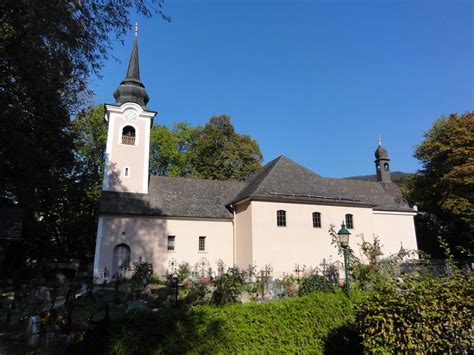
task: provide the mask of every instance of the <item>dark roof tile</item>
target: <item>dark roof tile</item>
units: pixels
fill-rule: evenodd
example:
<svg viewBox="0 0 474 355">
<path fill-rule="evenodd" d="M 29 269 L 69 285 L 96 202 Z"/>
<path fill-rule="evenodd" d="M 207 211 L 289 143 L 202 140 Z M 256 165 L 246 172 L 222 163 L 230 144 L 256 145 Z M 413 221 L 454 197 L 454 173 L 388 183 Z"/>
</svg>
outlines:
<svg viewBox="0 0 474 355">
<path fill-rule="evenodd" d="M 110 214 L 150 215 L 161 216 L 216 218 L 233 218 L 231 213 L 225 206 L 241 201 L 245 198 L 286 201 L 300 201 L 312 203 L 363 206 L 369 206 L 377 210 L 398 211 L 413 211 L 402 197 L 400 191 L 396 185 L 390 182 L 376 182 L 344 179 L 324 178 L 284 156 L 280 156 L 263 167 L 248 179 L 246 183 L 172 177 L 150 176 L 149 195 L 117 192 L 102 192 L 101 213 Z"/>
</svg>

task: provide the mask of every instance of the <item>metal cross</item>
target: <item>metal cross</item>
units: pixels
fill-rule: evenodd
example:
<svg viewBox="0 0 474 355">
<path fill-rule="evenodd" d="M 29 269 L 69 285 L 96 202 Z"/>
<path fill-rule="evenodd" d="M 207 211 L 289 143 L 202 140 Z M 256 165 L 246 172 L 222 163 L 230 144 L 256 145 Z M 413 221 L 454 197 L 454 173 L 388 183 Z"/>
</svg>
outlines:
<svg viewBox="0 0 474 355">
<path fill-rule="evenodd" d="M 321 262 L 320 267 L 321 265 L 323 269 L 322 270 L 323 275 L 327 274 L 326 273 L 327 266 L 331 265 L 327 263 L 324 257 L 322 264 Z"/>
<path fill-rule="evenodd" d="M 270 265 L 266 265 L 260 272 L 260 276 L 257 278 L 261 279 L 262 287 L 262 301 L 264 298 L 265 290 L 265 286 L 271 274 L 272 270 L 271 266 Z"/>
<path fill-rule="evenodd" d="M 296 273 L 298 282 L 300 281 L 300 272 L 304 272 L 305 268 L 303 265 L 303 269 L 302 267 L 301 269 L 299 264 L 295 264 L 295 268 L 294 272 Z"/>
</svg>

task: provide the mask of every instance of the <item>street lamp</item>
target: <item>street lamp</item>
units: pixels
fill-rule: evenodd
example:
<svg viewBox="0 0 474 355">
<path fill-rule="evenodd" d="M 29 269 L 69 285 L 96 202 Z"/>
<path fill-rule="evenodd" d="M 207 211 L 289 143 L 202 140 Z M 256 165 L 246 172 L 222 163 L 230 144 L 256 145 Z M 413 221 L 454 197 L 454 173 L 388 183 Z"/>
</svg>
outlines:
<svg viewBox="0 0 474 355">
<path fill-rule="evenodd" d="M 349 237 L 351 233 L 347 230 L 345 225 L 343 221 L 341 227 L 341 228 L 337 233 L 341 246 L 343 249 L 344 256 L 345 278 L 345 283 L 344 288 L 347 295 L 349 295 L 350 290 L 349 279 L 349 262 L 348 253 L 349 241 Z"/>
</svg>

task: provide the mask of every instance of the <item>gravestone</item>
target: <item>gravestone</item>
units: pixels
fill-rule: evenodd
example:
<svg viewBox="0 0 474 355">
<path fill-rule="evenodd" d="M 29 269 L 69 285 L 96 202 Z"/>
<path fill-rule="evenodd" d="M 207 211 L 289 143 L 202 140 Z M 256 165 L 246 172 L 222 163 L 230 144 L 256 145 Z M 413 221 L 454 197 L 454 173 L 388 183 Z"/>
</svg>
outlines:
<svg viewBox="0 0 474 355">
<path fill-rule="evenodd" d="M 39 316 L 30 316 L 27 320 L 25 326 L 24 333 L 24 337 L 26 345 L 30 347 L 35 347 L 38 345 L 40 336 L 40 330 L 41 320 Z"/>
</svg>

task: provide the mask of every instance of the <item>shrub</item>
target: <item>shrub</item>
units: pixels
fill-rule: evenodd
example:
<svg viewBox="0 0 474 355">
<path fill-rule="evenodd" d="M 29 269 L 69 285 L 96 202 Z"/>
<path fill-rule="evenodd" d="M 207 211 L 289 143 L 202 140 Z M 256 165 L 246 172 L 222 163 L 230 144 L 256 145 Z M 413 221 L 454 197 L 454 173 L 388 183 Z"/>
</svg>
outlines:
<svg viewBox="0 0 474 355">
<path fill-rule="evenodd" d="M 158 312 L 141 312 L 126 314 L 119 320 L 115 321 L 110 345 L 112 352 L 120 354 L 181 353 L 261 353 L 275 351 L 282 353 L 322 353 L 325 349 L 325 343 L 330 334 L 335 334 L 339 328 L 346 334 L 344 325 L 354 320 L 354 313 L 352 303 L 341 291 L 334 293 L 314 293 L 308 296 L 264 303 L 254 303 L 227 305 L 219 307 L 213 306 L 198 306 L 187 309 L 165 309 Z M 357 348 L 357 344 L 353 344 L 352 349 Z"/>
<path fill-rule="evenodd" d="M 229 268 L 227 272 L 223 273 L 215 278 L 213 284 L 214 282 L 215 289 L 212 298 L 212 303 L 216 305 L 222 305 L 228 303 L 235 303 L 238 301 L 241 294 L 243 290 L 244 280 L 244 275 L 240 272 L 238 268 Z"/>
<path fill-rule="evenodd" d="M 404 282 L 400 284 L 387 283 L 359 305 L 357 319 L 363 341 L 363 345 L 366 352 L 384 353 L 458 353 L 469 352 L 473 343 L 472 326 L 473 313 L 472 309 L 474 289 L 472 276 L 457 273 L 448 279 L 440 280 L 433 277 L 409 276 L 404 278 Z"/>
<path fill-rule="evenodd" d="M 323 292 L 329 292 L 334 291 L 334 286 L 324 277 L 320 275 L 314 274 L 304 278 L 299 289 L 299 295 L 302 296 L 318 291 Z"/>
</svg>

